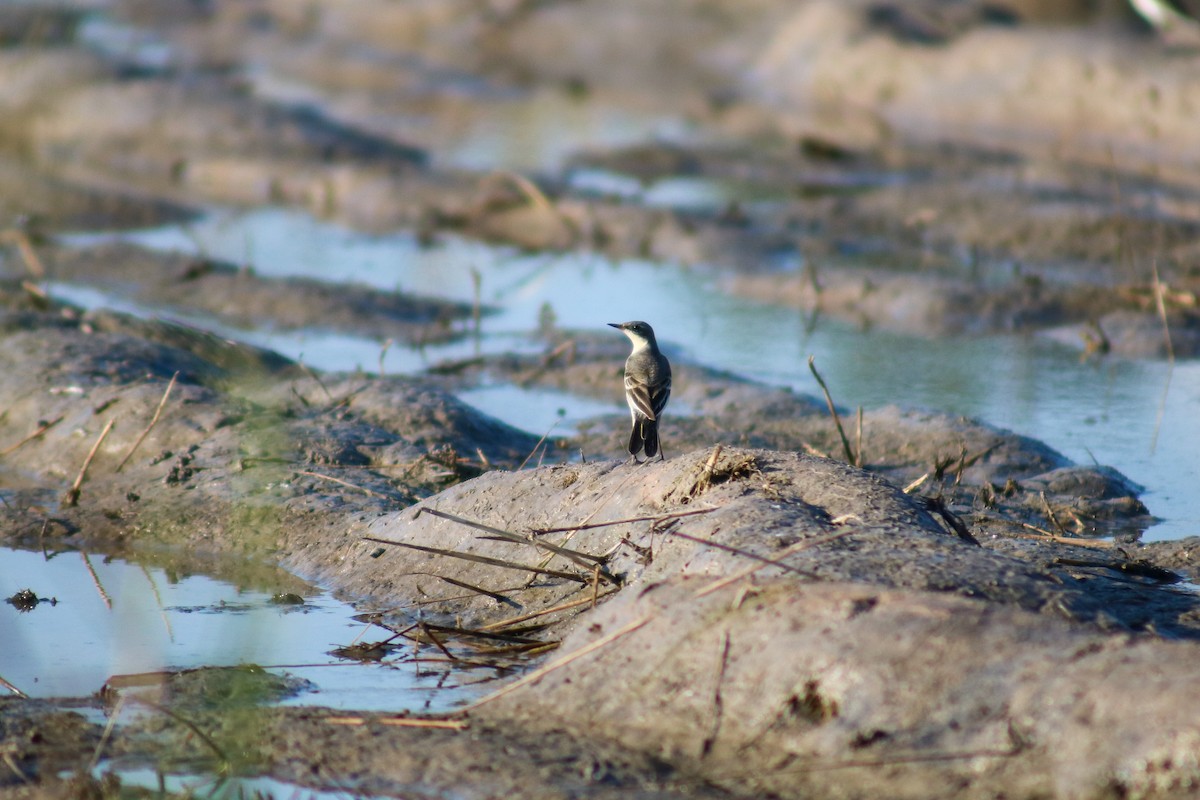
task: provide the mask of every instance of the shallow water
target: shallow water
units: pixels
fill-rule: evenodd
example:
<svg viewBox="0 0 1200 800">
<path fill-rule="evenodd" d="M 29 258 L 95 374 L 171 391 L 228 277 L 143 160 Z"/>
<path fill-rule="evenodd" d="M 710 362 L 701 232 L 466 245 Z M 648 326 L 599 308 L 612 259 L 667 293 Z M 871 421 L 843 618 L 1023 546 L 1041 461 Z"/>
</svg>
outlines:
<svg viewBox="0 0 1200 800">
<path fill-rule="evenodd" d="M 276 590 L 295 593 L 298 580 L 279 571 L 280 586 L 246 589 L 200 574 L 180 575 L 162 568 L 73 551 L 53 554 L 0 549 L 0 594 L 5 598 L 28 588 L 44 601 L 28 612 L 7 603 L 0 603 L 0 676 L 31 697 L 76 697 L 94 694 L 113 676 L 210 666 L 253 664 L 311 682 L 312 689 L 285 700 L 284 704 L 319 704 L 336 708 L 374 710 L 404 708 L 441 710 L 478 695 L 480 690 L 457 684 L 472 677 L 453 676 L 446 670 L 406 661 L 363 664 L 327 654 L 334 647 L 349 645 L 359 638 L 369 642 L 385 640 L 391 633 L 352 619 L 356 609 L 314 588 L 305 589 L 303 605 L 271 602 Z"/>
<path fill-rule="evenodd" d="M 833 319 L 810 320 L 800 312 L 730 296 L 714 272 L 639 261 L 613 262 L 595 255 L 520 254 L 512 250 L 449 237 L 433 248 L 421 248 L 410 234 L 366 235 L 294 211 L 267 209 L 242 213 L 220 212 L 192 225 L 135 232 L 128 237 L 150 247 L 196 252 L 250 266 L 263 275 L 304 275 L 467 301 L 473 297 L 472 268 L 482 272 L 482 299 L 500 312 L 483 318 L 480 338 L 418 350 L 391 345 L 381 363 L 381 342 L 320 332 L 229 332 L 321 368 L 413 372 L 441 359 L 541 347 L 526 338 L 548 306 L 561 327 L 605 332 L 607 322 L 641 318 L 652 322 L 668 353 L 683 354 L 707 365 L 808 393 L 819 392 L 806 364 L 812 354 L 839 405 L 871 408 L 892 403 L 965 415 L 1044 441 L 1077 463 L 1110 464 L 1147 489 L 1143 500 L 1162 521 L 1147 532 L 1146 540 L 1172 539 L 1200 533 L 1200 474 L 1194 454 L 1200 439 L 1200 363 L 1102 359 L 1082 362 L 1078 351 L 1043 337 L 1007 335 L 930 339 L 858 329 Z M 551 428 L 568 433 L 576 421 L 604 410 L 623 414 L 617 391 L 610 407 L 565 395 L 495 386 L 468 393 L 465 399 L 491 414 L 540 435 Z M 104 297 L 59 286 L 59 295 L 89 304 L 104 303 Z"/>
</svg>

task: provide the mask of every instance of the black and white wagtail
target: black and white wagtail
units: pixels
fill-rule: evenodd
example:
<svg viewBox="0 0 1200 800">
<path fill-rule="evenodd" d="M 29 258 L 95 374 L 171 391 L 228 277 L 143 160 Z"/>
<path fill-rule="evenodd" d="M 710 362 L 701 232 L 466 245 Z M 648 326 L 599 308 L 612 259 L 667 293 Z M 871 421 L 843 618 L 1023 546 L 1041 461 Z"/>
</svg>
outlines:
<svg viewBox="0 0 1200 800">
<path fill-rule="evenodd" d="M 635 462 L 639 452 L 644 451 L 647 460 L 660 453 L 659 423 L 671 391 L 671 369 L 668 361 L 659 350 L 653 329 L 644 321 L 632 321 L 623 323 L 608 323 L 621 331 L 632 341 L 632 351 L 625 364 L 624 385 L 632 420 L 632 429 L 627 448 Z"/>
</svg>

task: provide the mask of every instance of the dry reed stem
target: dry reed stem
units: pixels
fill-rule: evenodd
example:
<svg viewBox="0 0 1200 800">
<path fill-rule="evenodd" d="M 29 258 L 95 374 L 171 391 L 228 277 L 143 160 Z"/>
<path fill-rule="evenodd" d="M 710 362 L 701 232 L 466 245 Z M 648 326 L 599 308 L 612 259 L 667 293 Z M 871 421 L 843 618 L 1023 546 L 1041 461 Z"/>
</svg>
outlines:
<svg viewBox="0 0 1200 800">
<path fill-rule="evenodd" d="M 729 659 L 731 640 L 730 634 L 727 630 L 723 637 L 723 644 L 714 688 L 713 709 L 713 723 L 708 735 L 702 743 L 701 758 L 708 756 L 718 736 L 723 718 L 724 702 L 721 689 L 726 673 Z"/>
<path fill-rule="evenodd" d="M 89 452 L 72 486 L 65 495 L 63 501 L 65 506 L 74 507 L 77 503 L 81 493 L 81 487 L 86 475 L 87 471 L 99 448 L 115 423 L 115 418 L 111 418 L 107 423 Z"/>
<path fill-rule="evenodd" d="M 469 728 L 469 723 L 463 720 L 441 719 L 413 717 L 393 717 L 377 718 L 372 720 L 362 717 L 329 717 L 324 720 L 327 724 L 351 726 L 360 726 L 372 721 L 382 725 L 401 727 L 447 729 L 454 730 L 463 730 Z"/>
<path fill-rule="evenodd" d="M 100 580 L 91 563 L 89 556 L 85 552 L 81 552 L 82 559 L 98 593 L 107 609 L 112 610 L 112 600 L 104 588 Z"/>
<path fill-rule="evenodd" d="M 91 774 L 98 764 L 103 750 L 109 739 L 121 712 L 125 701 L 125 695 L 120 695 L 112 710 L 109 714 L 107 722 L 103 730 L 99 741 L 94 751 L 86 771 Z"/>
<path fill-rule="evenodd" d="M 363 540 L 383 544 L 403 547 L 420 551 L 462 559 L 504 568 L 511 569 L 552 576 L 581 583 L 587 583 L 586 579 L 577 574 L 521 564 L 514 562 L 468 553 L 373 537 L 363 537 Z"/>
<path fill-rule="evenodd" d="M 512 171 L 502 170 L 490 174 L 484 178 L 484 183 L 496 183 L 506 179 L 534 206 L 541 210 L 549 212 L 559 216 L 558 212 L 555 206 L 535 184 L 527 178 Z"/>
<path fill-rule="evenodd" d="M 863 409 L 860 404 L 857 408 L 856 443 L 855 450 L 856 452 L 854 465 L 862 467 L 865 463 L 863 452 Z"/>
<path fill-rule="evenodd" d="M 518 603 L 505 595 L 495 592 L 455 579 L 433 573 L 428 573 L 436 578 L 450 584 L 491 598 L 502 604 L 520 606 Z"/>
<path fill-rule="evenodd" d="M 298 474 L 312 477 L 328 481 L 362 492 L 368 496 L 387 499 L 387 495 L 359 486 L 335 477 L 310 471 L 299 471 Z"/>
<path fill-rule="evenodd" d="M 517 545 L 529 545 L 559 555 L 586 570 L 591 570 L 596 566 L 604 564 L 605 558 L 600 555 L 595 555 L 537 540 L 531 536 L 523 536 L 501 528 L 494 528 L 490 525 L 455 515 L 449 512 L 423 507 L 417 511 L 415 517 L 419 517 L 424 513 L 430 513 L 435 517 L 440 517 L 476 530 L 481 530 Z"/>
<path fill-rule="evenodd" d="M 1039 496 L 1045 510 L 1049 519 L 1060 536 L 1065 536 L 1066 532 L 1049 504 L 1044 492 L 1039 492 Z"/>
<path fill-rule="evenodd" d="M 1037 535 L 1030 534 L 1012 533 L 1006 534 L 1015 537 L 1036 540 L 1047 540 L 1058 543 L 1096 548 L 1110 548 L 1117 547 L 1116 543 L 1108 540 L 1073 537 L 1057 535 L 1028 523 L 1020 522 L 1021 527 L 1035 531 Z"/>
<path fill-rule="evenodd" d="M 543 444 L 549 436 L 558 425 L 561 420 L 555 420 L 554 422 L 541 437 L 535 445 L 535 446 L 518 467 L 516 471 L 522 471 L 526 465 Z M 539 466 L 541 465 L 539 460 Z"/>
<path fill-rule="evenodd" d="M 2 677 L 0 677 L 0 686 L 17 696 L 26 699 L 27 695 L 14 685 Z"/>
<path fill-rule="evenodd" d="M 545 534 L 563 532 L 570 532 L 648 521 L 660 523 L 673 519 L 718 511 L 722 507 L 712 507 L 660 515 L 644 516 L 594 523 L 588 523 L 563 527 L 551 528 L 537 528 L 531 529 L 534 534 Z"/>
<path fill-rule="evenodd" d="M 811 372 L 817 381 L 824 394 L 828 409 L 832 417 L 839 435 L 847 462 L 855 466 L 861 466 L 856 463 L 855 456 L 851 448 L 828 388 L 822 377 L 815 367 L 815 356 L 809 356 L 808 363 Z"/>
<path fill-rule="evenodd" d="M 528 674 L 519 680 L 461 709 L 459 713 L 467 713 L 525 686 L 534 683 L 546 675 L 588 655 L 641 628 L 651 620 L 651 616 L 647 615 L 635 620 L 579 649 L 541 667 Z"/>
<path fill-rule="evenodd" d="M 704 597 L 754 574 L 770 566 L 787 567 L 779 562 L 795 554 L 809 548 L 819 546 L 855 534 L 858 530 L 848 530 L 817 539 L 800 541 L 784 549 L 779 555 L 772 559 L 765 559 L 765 563 L 753 565 L 730 575 L 703 589 L 696 593 L 695 597 Z"/>
<path fill-rule="evenodd" d="M 1165 292 L 1165 287 L 1160 279 L 1156 256 L 1152 261 L 1152 272 L 1154 295 L 1156 309 L 1161 322 L 1162 322 L 1168 361 L 1173 363 L 1175 358 L 1164 298 Z"/>
<path fill-rule="evenodd" d="M 697 537 L 674 530 L 665 530 L 666 534 L 687 540 L 698 544 L 734 554 L 753 560 L 761 562 L 766 566 L 777 566 L 786 571 L 793 572 L 806 577 L 815 578 L 815 574 L 787 564 L 780 563 L 774 558 L 765 557 L 746 550 L 729 545 Z"/>
<path fill-rule="evenodd" d="M 479 631 L 491 631 L 528 621 L 535 618 L 593 603 L 598 599 L 602 599 L 616 593 L 616 588 L 598 595 L 595 599 L 589 596 L 581 599 L 560 604 L 546 609 L 491 623 L 480 627 Z"/>
<path fill-rule="evenodd" d="M 27 234 L 18 228 L 13 228 L 0 232 L 0 243 L 12 244 L 16 246 L 31 276 L 38 280 L 43 280 L 47 274 L 43 263 L 36 253 Z"/>
<path fill-rule="evenodd" d="M 178 369 L 172 376 L 164 392 L 148 426 L 140 434 L 116 468 L 115 472 L 119 473 L 158 422 L 179 374 Z"/>
<path fill-rule="evenodd" d="M 0 456 L 6 456 L 14 452 L 25 444 L 32 440 L 41 436 L 64 418 L 61 414 L 51 420 L 42 422 L 39 425 L 35 430 L 19 441 L 0 452 Z"/>
</svg>

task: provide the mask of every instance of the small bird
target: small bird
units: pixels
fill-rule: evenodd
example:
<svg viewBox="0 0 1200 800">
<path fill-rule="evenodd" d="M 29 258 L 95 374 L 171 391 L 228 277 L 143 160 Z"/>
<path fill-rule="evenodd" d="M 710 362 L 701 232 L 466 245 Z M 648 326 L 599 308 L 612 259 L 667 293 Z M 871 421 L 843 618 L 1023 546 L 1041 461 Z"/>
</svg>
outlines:
<svg viewBox="0 0 1200 800">
<path fill-rule="evenodd" d="M 620 330 L 632 341 L 632 351 L 625 364 L 624 385 L 632 420 L 632 429 L 627 448 L 634 461 L 638 461 L 637 454 L 644 450 L 647 461 L 658 453 L 664 461 L 666 455 L 661 453 L 659 438 L 659 423 L 670 394 L 672 385 L 670 364 L 659 350 L 653 329 L 644 321 L 632 321 L 623 323 L 607 323 Z"/>
</svg>

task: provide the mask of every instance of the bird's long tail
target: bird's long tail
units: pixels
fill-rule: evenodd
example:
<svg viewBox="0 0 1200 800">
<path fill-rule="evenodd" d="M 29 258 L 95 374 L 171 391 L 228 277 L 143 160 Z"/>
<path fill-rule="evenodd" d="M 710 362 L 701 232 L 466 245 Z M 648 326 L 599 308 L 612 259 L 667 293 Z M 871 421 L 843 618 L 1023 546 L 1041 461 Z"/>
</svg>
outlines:
<svg viewBox="0 0 1200 800">
<path fill-rule="evenodd" d="M 657 421 L 644 418 L 638 418 L 633 426 L 627 448 L 631 455 L 635 455 L 644 449 L 645 457 L 650 458 L 657 454 L 659 447 L 659 441 Z"/>
</svg>

